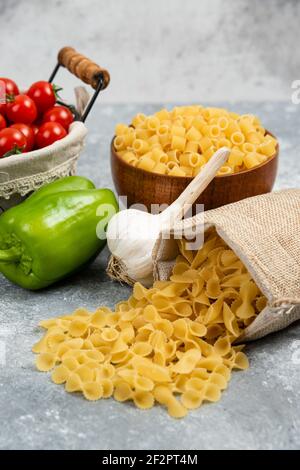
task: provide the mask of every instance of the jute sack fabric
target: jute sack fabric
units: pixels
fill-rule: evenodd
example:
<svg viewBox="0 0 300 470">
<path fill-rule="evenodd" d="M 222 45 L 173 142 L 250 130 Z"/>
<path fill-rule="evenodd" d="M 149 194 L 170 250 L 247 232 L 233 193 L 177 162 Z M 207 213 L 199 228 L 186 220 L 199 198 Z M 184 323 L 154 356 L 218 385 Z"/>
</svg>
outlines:
<svg viewBox="0 0 300 470">
<path fill-rule="evenodd" d="M 0 159 L 0 213 L 9 208 L 22 201 L 27 194 L 37 189 L 41 186 L 61 177 L 75 174 L 77 161 L 84 146 L 84 140 L 88 130 L 82 122 L 74 122 L 70 127 L 68 136 L 58 141 L 54 142 L 51 146 L 24 154 L 16 155 Z M 84 109 L 88 99 L 84 87 L 78 87 L 75 91 L 78 111 Z"/>
<path fill-rule="evenodd" d="M 272 193 L 247 199 L 200 214 L 192 218 L 184 220 L 175 226 L 168 240 L 164 238 L 168 235 L 162 232 L 153 250 L 154 270 L 154 279 L 159 280 L 167 280 L 171 273 L 178 251 L 177 245 L 174 239 L 180 233 L 184 233 L 186 238 L 190 239 L 198 233 L 214 228 L 221 237 L 242 261 L 263 293 L 267 297 L 268 303 L 266 307 L 246 330 L 240 340 L 253 340 L 284 328 L 300 318 L 300 189 L 292 189 Z"/>
</svg>

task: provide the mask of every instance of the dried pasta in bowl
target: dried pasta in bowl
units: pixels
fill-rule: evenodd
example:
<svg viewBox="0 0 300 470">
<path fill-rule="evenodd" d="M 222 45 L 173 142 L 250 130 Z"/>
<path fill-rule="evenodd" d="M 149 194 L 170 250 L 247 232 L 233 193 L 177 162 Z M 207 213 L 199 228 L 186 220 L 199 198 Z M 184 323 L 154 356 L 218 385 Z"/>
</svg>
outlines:
<svg viewBox="0 0 300 470">
<path fill-rule="evenodd" d="M 67 392 L 81 392 L 88 401 L 112 397 L 121 403 L 130 400 L 141 410 L 151 409 L 156 402 L 165 407 L 171 417 L 182 418 L 191 410 L 200 407 L 203 403 L 218 401 L 227 387 L 233 370 L 243 370 L 248 368 L 247 356 L 242 352 L 243 347 L 233 343 L 265 306 L 266 300 L 242 263 L 235 254 L 213 230 L 207 234 L 204 246 L 198 251 L 189 251 L 184 240 L 179 241 L 179 253 L 169 281 L 156 281 L 149 290 L 136 282 L 131 298 L 116 305 L 113 311 L 103 306 L 92 313 L 80 308 L 70 315 L 43 321 L 39 325 L 47 330 L 45 335 L 32 349 L 37 354 L 36 365 L 40 371 L 50 371 L 53 382 L 64 385 Z"/>
<path fill-rule="evenodd" d="M 218 176 L 228 175 L 251 169 L 264 163 L 277 153 L 278 141 L 266 131 L 257 117 L 251 114 L 240 115 L 221 108 L 205 107 L 196 105 L 176 107 L 170 111 L 163 109 L 150 116 L 139 114 L 133 118 L 130 126 L 123 124 L 118 124 L 115 130 L 114 147 L 117 154 L 128 164 L 150 172 L 174 176 L 194 177 L 217 150 L 225 146 L 232 150 L 226 166 L 220 169 Z"/>
</svg>

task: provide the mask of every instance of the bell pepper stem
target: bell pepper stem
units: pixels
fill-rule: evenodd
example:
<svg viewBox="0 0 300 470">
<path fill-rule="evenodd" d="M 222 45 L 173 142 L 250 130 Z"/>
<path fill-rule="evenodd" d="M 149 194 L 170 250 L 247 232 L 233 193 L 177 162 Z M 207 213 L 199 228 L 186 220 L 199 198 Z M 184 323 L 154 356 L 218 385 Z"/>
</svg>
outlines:
<svg viewBox="0 0 300 470">
<path fill-rule="evenodd" d="M 15 262 L 20 260 L 21 256 L 21 247 L 12 247 L 12 248 L 4 250 L 0 250 L 0 263 L 3 262 Z"/>
</svg>

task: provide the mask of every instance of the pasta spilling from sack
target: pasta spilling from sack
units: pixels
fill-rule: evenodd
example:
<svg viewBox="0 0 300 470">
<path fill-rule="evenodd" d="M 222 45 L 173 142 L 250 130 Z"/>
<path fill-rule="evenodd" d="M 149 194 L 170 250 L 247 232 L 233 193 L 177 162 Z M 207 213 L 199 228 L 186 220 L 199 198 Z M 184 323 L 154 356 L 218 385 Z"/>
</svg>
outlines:
<svg viewBox="0 0 300 470">
<path fill-rule="evenodd" d="M 220 169 L 218 175 L 226 175 L 253 168 L 265 162 L 276 153 L 277 141 L 274 137 L 268 134 L 258 118 L 251 114 L 242 115 L 219 108 L 207 108 L 196 106 L 188 106 L 176 107 L 171 111 L 163 109 L 151 116 L 139 114 L 134 117 L 130 126 L 123 124 L 117 124 L 115 133 L 114 146 L 117 153 L 126 163 L 151 172 L 176 176 L 182 176 L 195 177 L 219 147 L 226 147 L 231 149 L 231 153 L 226 165 Z"/>
<path fill-rule="evenodd" d="M 220 399 L 221 393 L 227 387 L 232 369 L 246 369 L 249 361 L 242 351 L 243 346 L 232 344 L 264 307 L 266 300 L 241 262 L 213 230 L 207 236 L 203 247 L 197 252 L 188 250 L 184 240 L 179 241 L 180 252 L 169 281 L 156 281 L 150 290 L 136 282 L 132 296 L 126 301 L 119 302 L 114 311 L 102 306 L 93 313 L 78 308 L 73 314 L 43 321 L 39 324 L 48 331 L 32 350 L 38 354 L 36 364 L 40 371 L 52 371 L 52 380 L 58 384 L 64 384 L 67 392 L 82 392 L 87 400 L 96 400 L 112 396 L 119 402 L 132 400 L 138 408 L 149 409 L 157 402 L 165 406 L 172 417 L 179 418 L 185 416 L 188 410 L 198 408 L 205 401 L 214 402 Z"/>
</svg>

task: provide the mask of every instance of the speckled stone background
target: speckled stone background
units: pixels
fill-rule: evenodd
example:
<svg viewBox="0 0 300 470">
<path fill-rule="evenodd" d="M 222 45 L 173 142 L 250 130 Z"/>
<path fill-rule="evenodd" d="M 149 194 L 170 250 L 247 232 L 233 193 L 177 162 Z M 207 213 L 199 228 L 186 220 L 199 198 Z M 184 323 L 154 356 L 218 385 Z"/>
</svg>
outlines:
<svg viewBox="0 0 300 470">
<path fill-rule="evenodd" d="M 1 72 L 17 79 L 26 87 L 34 80 L 48 78 L 58 50 L 65 45 L 71 45 L 109 69 L 112 75 L 111 90 L 102 98 L 110 102 L 140 102 L 214 100 L 233 100 L 290 99 L 291 83 L 300 77 L 300 56 L 297 52 L 300 36 L 299 20 L 300 4 L 299 0 L 186 0 L 108 0 L 0 0 L 0 56 Z M 66 73 L 63 79 L 66 84 L 72 83 Z"/>
<path fill-rule="evenodd" d="M 130 404 L 120 404 L 111 399 L 93 403 L 86 402 L 80 395 L 67 394 L 62 386 L 57 386 L 51 382 L 49 375 L 36 371 L 31 347 L 41 336 L 41 330 L 36 326 L 40 320 L 69 312 L 80 306 L 93 309 L 102 304 L 112 307 L 117 301 L 128 297 L 130 289 L 112 282 L 105 275 L 107 255 L 105 250 L 94 264 L 77 276 L 41 292 L 33 293 L 22 290 L 0 277 L 0 423 L 0 449 L 142 449 L 300 449 L 300 323 L 295 324 L 286 330 L 246 346 L 251 366 L 248 371 L 234 373 L 230 384 L 219 403 L 206 405 L 188 415 L 183 421 L 172 420 L 159 405 L 148 412 L 139 411 Z M 299 146 L 300 128 L 300 108 L 294 105 L 279 103 L 255 104 L 241 102 L 232 104 L 220 103 L 242 113 L 255 112 L 260 116 L 265 126 L 279 136 L 281 147 L 280 167 L 276 188 L 300 187 L 300 150 Z M 78 170 L 80 174 L 90 177 L 100 186 L 112 186 L 109 165 L 109 144 L 115 123 L 119 121 L 128 122 L 135 112 L 151 113 L 161 105 L 98 105 L 88 122 L 90 130 L 86 149 L 81 157 Z"/>
<path fill-rule="evenodd" d="M 136 111 L 149 113 L 168 103 L 190 103 L 207 101 L 220 104 L 242 113 L 253 112 L 260 116 L 265 126 L 280 138 L 281 150 L 280 165 L 276 188 L 300 187 L 300 106 L 291 103 L 292 82 L 300 78 L 300 56 L 297 52 L 300 36 L 299 20 L 300 4 L 297 0 L 186 0 L 131 0 L 127 2 L 123 0 L 0 0 L 0 75 L 9 76 L 25 87 L 35 80 L 48 78 L 54 65 L 57 51 L 64 45 L 71 45 L 111 71 L 112 79 L 110 88 L 103 94 L 87 123 L 89 130 L 86 149 L 80 159 L 78 172 L 93 179 L 97 185 L 112 187 L 109 164 L 109 146 L 115 123 L 128 122 Z M 36 371 L 31 347 L 42 335 L 36 324 L 42 319 L 69 312 L 80 306 L 93 309 L 102 304 L 112 307 L 118 301 L 129 296 L 130 289 L 111 282 L 104 273 L 108 254 L 105 250 L 94 264 L 77 276 L 41 292 L 33 293 L 20 290 L 0 276 L 0 449 L 300 449 L 300 324 L 295 324 L 286 330 L 246 346 L 251 366 L 247 372 L 235 373 L 220 403 L 204 406 L 181 421 L 172 420 L 159 406 L 147 412 L 139 411 L 129 404 L 120 404 L 111 400 L 89 403 L 80 396 L 65 393 L 64 388 L 53 384 L 48 375 Z M 79 83 L 64 70 L 56 82 L 66 87 L 62 96 L 70 98 L 72 85 Z"/>
</svg>

